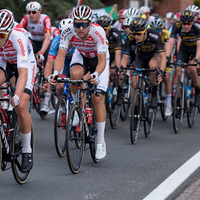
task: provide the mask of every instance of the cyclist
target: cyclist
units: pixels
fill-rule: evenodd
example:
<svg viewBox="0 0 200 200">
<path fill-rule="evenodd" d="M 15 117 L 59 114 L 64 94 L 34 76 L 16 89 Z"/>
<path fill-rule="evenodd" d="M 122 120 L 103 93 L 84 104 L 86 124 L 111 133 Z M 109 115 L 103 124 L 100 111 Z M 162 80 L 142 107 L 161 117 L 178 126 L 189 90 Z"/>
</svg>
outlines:
<svg viewBox="0 0 200 200">
<path fill-rule="evenodd" d="M 170 58 L 169 56 L 170 56 L 175 40 L 176 35 L 179 34 L 180 38 L 181 38 L 181 42 L 178 53 L 177 54 L 177 58 L 178 62 L 179 60 L 183 62 L 189 62 L 189 59 L 192 55 L 195 59 L 191 62 L 199 62 L 200 56 L 200 26 L 198 22 L 194 22 L 194 19 L 195 15 L 192 11 L 188 10 L 184 10 L 183 12 L 182 10 L 180 17 L 180 21 L 178 21 L 173 24 L 173 27 L 167 47 L 166 52 L 167 59 L 169 62 Z M 192 79 L 194 83 L 195 87 L 195 106 L 199 106 L 199 99 L 198 97 L 200 92 L 198 75 L 197 74 L 196 67 L 194 66 L 188 66 L 186 70 L 192 74 Z M 177 67 L 176 70 L 177 78 L 179 78 L 181 73 L 181 67 Z"/>
<path fill-rule="evenodd" d="M 50 45 L 52 38 L 53 38 L 51 34 L 51 21 L 49 17 L 45 14 L 41 14 L 42 7 L 41 6 L 38 2 L 34 1 L 27 3 L 26 10 L 28 14 L 23 17 L 20 23 L 20 24 L 23 28 L 27 28 L 28 32 L 30 32 L 31 36 L 32 46 L 33 44 L 34 53 L 37 54 L 36 58 L 38 63 L 40 63 L 44 62 L 44 67 L 46 64 L 47 58 Z"/>
<path fill-rule="evenodd" d="M 110 66 L 112 67 L 117 66 L 119 70 L 120 69 L 121 59 L 122 49 L 123 45 L 122 41 L 122 37 L 121 33 L 118 29 L 114 28 L 111 27 L 112 21 L 111 17 L 110 17 L 106 15 L 102 15 L 97 21 L 97 25 L 98 23 L 104 29 L 106 36 L 108 40 L 109 45 L 110 61 Z M 118 87 L 118 91 L 117 104 L 120 105 L 123 101 L 123 91 L 121 85 L 121 80 L 116 77 L 115 75 L 115 71 L 114 69 L 110 69 L 111 74 L 113 77 L 115 82 Z"/>
<path fill-rule="evenodd" d="M 172 68 L 171 66 L 167 66 L 165 70 L 164 82 L 165 84 L 166 102 L 166 106 L 165 115 L 167 116 L 171 116 L 172 112 L 171 99 L 172 88 L 172 84 L 170 78 L 172 72 Z M 163 20 L 159 18 L 155 18 L 150 24 L 150 27 L 158 31 L 161 37 L 162 44 L 164 45 L 164 49 L 166 52 L 166 47 L 169 40 L 170 35 L 169 31 L 165 30 L 164 27 L 164 22 Z"/>
<path fill-rule="evenodd" d="M 23 173 L 27 172 L 31 170 L 33 166 L 33 158 L 32 151 L 30 143 L 31 139 L 31 127 L 32 121 L 31 116 L 27 109 L 28 102 L 30 98 L 32 91 L 34 81 L 34 77 L 36 68 L 36 62 L 31 43 L 28 39 L 28 32 L 24 29 L 18 24 L 14 21 L 14 17 L 11 11 L 4 9 L 0 11 L 0 73 L 0 85 L 12 78 L 14 72 L 17 79 L 16 87 L 14 95 L 11 100 L 11 105 L 15 107 L 16 112 L 18 116 L 18 123 L 20 131 L 22 134 L 23 141 L 22 156 L 22 162 L 20 170 Z"/>
<path fill-rule="evenodd" d="M 147 6 L 142 6 L 139 8 L 139 12 L 146 15 L 146 19 L 148 24 L 148 26 L 155 17 L 150 15 L 150 8 Z"/>
<path fill-rule="evenodd" d="M 174 14 L 172 12 L 168 12 L 166 15 L 166 19 L 167 19 L 165 22 L 165 29 L 168 30 L 173 26 L 174 22 Z"/>
<path fill-rule="evenodd" d="M 50 48 L 46 65 L 44 71 L 44 77 L 48 78 L 51 74 L 53 69 L 54 62 L 57 55 L 57 52 L 59 48 L 60 41 L 61 35 L 59 35 L 53 39 L 51 44 Z M 70 43 L 65 59 L 64 68 L 63 66 L 62 74 L 66 75 L 66 76 L 70 77 L 69 69 L 70 61 L 71 63 L 72 54 L 74 53 L 75 47 L 73 47 Z M 44 95 L 44 105 L 41 109 L 42 114 L 45 114 L 49 112 L 50 108 L 49 109 L 50 91 L 50 83 L 49 85 L 47 81 L 46 83 L 43 87 L 42 90 L 47 90 Z M 66 25 L 72 22 L 73 22 L 73 20 L 69 18 L 65 19 L 63 19 L 60 23 L 59 28 L 60 32 L 63 30 Z M 63 88 L 58 88 L 57 93 L 60 94 L 59 90 Z"/>
<path fill-rule="evenodd" d="M 156 30 L 152 29 L 147 29 L 147 23 L 146 19 L 139 17 L 137 17 L 132 20 L 130 24 L 130 29 L 132 32 L 127 37 L 125 45 L 125 49 L 123 53 L 123 56 L 121 64 L 125 67 L 126 67 L 128 63 L 128 59 L 130 55 L 131 47 L 133 45 L 135 45 L 137 50 L 136 55 L 135 63 L 134 67 L 137 68 L 146 68 L 149 66 L 150 69 L 158 68 L 160 67 L 159 75 L 158 77 L 158 81 L 161 82 L 163 78 L 163 74 L 165 70 L 166 64 L 166 59 L 164 50 L 159 33 Z M 156 97 L 157 93 L 157 89 L 158 83 L 156 83 L 155 78 L 155 74 L 151 73 L 151 82 L 153 86 L 152 97 L 151 101 L 150 106 L 154 108 L 157 106 Z M 133 76 L 132 79 L 133 84 L 132 95 L 132 99 L 134 94 L 138 78 L 137 76 Z"/>
<path fill-rule="evenodd" d="M 125 32 L 125 31 L 123 27 L 123 23 L 126 18 L 125 13 L 126 10 L 124 9 L 122 9 L 118 11 L 118 18 L 119 20 L 114 23 L 113 27 L 117 29 L 121 32 L 122 36 Z"/>
<path fill-rule="evenodd" d="M 86 72 L 90 72 L 91 82 L 93 84 L 97 84 L 97 89 L 100 94 L 98 98 L 96 95 L 92 94 L 92 99 L 95 109 L 95 116 L 98 136 L 97 137 L 97 147 L 95 155 L 96 159 L 103 159 L 106 155 L 106 146 L 104 136 L 105 125 L 106 119 L 106 110 L 104 102 L 104 96 L 107 89 L 109 78 L 109 54 L 107 41 L 106 37 L 105 32 L 102 27 L 91 22 L 92 18 L 92 10 L 88 6 L 82 5 L 74 8 L 73 15 L 74 23 L 67 25 L 65 30 L 62 31 L 61 40 L 58 53 L 55 62 L 55 69 L 50 82 L 54 83 L 53 79 L 60 71 L 64 63 L 64 59 L 67 51 L 69 42 L 71 42 L 76 48 L 76 49 L 72 57 L 72 60 L 70 64 L 70 78 L 74 80 L 80 80 Z M 71 85 L 72 96 L 74 101 L 76 101 L 76 86 Z M 72 123 L 74 123 L 74 119 Z"/>
<path fill-rule="evenodd" d="M 59 35 L 60 35 L 60 31 L 57 27 L 53 26 L 51 28 L 51 34 L 53 37 L 54 38 Z"/>
</svg>

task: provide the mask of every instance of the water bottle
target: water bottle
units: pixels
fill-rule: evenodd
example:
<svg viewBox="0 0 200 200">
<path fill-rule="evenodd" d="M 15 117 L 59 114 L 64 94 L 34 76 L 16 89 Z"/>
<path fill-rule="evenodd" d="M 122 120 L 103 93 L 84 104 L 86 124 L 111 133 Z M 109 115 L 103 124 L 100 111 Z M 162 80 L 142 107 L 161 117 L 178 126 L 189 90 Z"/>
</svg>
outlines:
<svg viewBox="0 0 200 200">
<path fill-rule="evenodd" d="M 68 94 L 68 84 L 66 83 L 64 83 L 64 93 L 67 94 Z"/>
<path fill-rule="evenodd" d="M 87 121 L 88 124 L 91 124 L 92 122 L 92 109 L 88 106 L 85 110 L 85 114 Z"/>
<path fill-rule="evenodd" d="M 186 94 L 188 99 L 190 98 L 191 94 L 191 86 L 189 85 L 187 85 L 185 86 L 186 90 Z"/>
<path fill-rule="evenodd" d="M 108 91 L 109 103 L 113 102 L 112 101 L 112 91 L 109 87 L 109 85 L 107 89 Z"/>
<path fill-rule="evenodd" d="M 144 91 L 143 93 L 144 105 L 146 105 L 147 101 L 146 93 Z"/>
</svg>

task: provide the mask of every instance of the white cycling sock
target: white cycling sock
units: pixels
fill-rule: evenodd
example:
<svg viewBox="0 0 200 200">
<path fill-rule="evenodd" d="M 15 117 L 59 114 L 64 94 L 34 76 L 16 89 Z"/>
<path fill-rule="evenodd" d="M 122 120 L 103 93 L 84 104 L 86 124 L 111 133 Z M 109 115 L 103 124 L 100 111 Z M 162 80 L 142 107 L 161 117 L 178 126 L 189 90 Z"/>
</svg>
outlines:
<svg viewBox="0 0 200 200">
<path fill-rule="evenodd" d="M 166 94 L 166 104 L 167 106 L 171 106 L 171 94 Z"/>
<path fill-rule="evenodd" d="M 22 152 L 25 153 L 31 153 L 32 151 L 30 143 L 31 143 L 31 132 L 27 133 L 29 134 L 23 134 L 22 132 L 23 145 Z"/>
<path fill-rule="evenodd" d="M 73 102 L 76 103 L 76 94 L 74 94 L 72 93 Z"/>
<path fill-rule="evenodd" d="M 96 122 L 97 132 L 97 143 L 104 143 L 105 142 L 104 135 L 105 129 L 105 125 L 106 121 L 102 122 Z"/>
<path fill-rule="evenodd" d="M 50 93 L 45 92 L 44 103 L 44 104 L 48 106 L 49 104 L 50 97 Z"/>
<path fill-rule="evenodd" d="M 65 106 L 61 106 L 62 113 L 66 113 L 66 111 Z"/>
</svg>

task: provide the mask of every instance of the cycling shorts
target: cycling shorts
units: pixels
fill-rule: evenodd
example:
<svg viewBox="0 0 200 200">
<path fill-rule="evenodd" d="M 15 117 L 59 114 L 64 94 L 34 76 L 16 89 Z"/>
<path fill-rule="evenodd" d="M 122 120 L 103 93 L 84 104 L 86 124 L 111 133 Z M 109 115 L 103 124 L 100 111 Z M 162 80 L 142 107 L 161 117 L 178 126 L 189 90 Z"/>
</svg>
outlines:
<svg viewBox="0 0 200 200">
<path fill-rule="evenodd" d="M 35 58 L 33 53 L 30 57 L 29 55 L 28 65 L 27 70 L 28 68 L 28 77 L 24 92 L 30 95 L 31 96 L 34 83 L 34 79 L 36 71 L 36 63 Z M 6 82 L 10 80 L 13 76 L 13 74 L 16 78 L 17 80 L 18 76 L 18 73 L 17 64 L 14 64 L 8 63 L 0 57 L 0 69 L 4 71 L 6 78 Z M 14 71 L 14 75 L 13 73 Z"/>
<path fill-rule="evenodd" d="M 96 67 L 98 63 L 98 58 L 96 57 L 92 58 L 88 58 L 84 56 L 77 50 L 76 49 L 72 57 L 72 59 L 70 64 L 70 68 L 74 66 L 75 65 L 80 65 L 82 66 L 84 70 L 84 74 L 87 74 L 89 71 L 91 75 L 93 73 L 94 73 L 96 69 Z M 109 54 L 107 54 L 106 59 L 106 65 L 104 71 L 99 75 L 100 82 L 97 86 L 97 92 L 98 92 L 103 95 L 105 95 L 109 81 Z"/>
</svg>

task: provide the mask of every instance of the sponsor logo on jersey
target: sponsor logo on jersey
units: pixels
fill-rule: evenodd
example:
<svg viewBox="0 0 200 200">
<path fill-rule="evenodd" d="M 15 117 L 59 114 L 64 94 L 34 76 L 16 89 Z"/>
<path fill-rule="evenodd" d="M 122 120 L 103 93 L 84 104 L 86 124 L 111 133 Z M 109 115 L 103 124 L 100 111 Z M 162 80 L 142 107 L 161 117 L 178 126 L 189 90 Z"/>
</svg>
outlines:
<svg viewBox="0 0 200 200">
<path fill-rule="evenodd" d="M 25 55 L 25 51 L 24 46 L 21 39 L 18 39 L 17 42 L 19 43 L 21 51 L 23 58 Z"/>
<path fill-rule="evenodd" d="M 154 34 L 151 33 L 148 35 L 156 40 L 158 39 L 158 36 Z"/>
<path fill-rule="evenodd" d="M 97 31 L 95 31 L 95 33 L 100 39 L 103 46 L 104 44 L 104 39 L 101 34 Z"/>
</svg>

